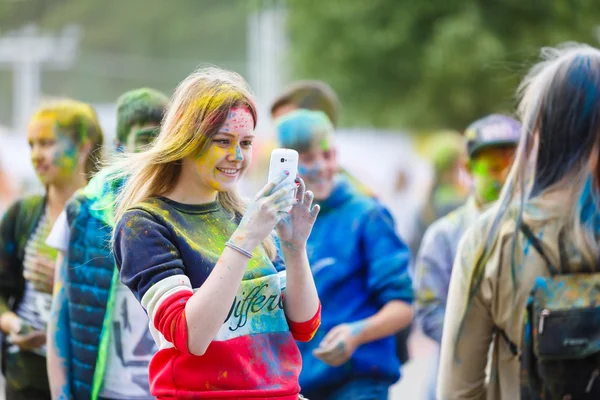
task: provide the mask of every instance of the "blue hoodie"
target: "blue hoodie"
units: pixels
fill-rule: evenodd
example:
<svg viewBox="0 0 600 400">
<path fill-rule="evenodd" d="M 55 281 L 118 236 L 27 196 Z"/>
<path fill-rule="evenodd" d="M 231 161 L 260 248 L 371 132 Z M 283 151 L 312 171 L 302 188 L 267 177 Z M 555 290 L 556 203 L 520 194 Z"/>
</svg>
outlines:
<svg viewBox="0 0 600 400">
<path fill-rule="evenodd" d="M 300 382 L 303 391 L 312 391 L 336 387 L 347 381 L 366 377 L 392 384 L 400 378 L 400 363 L 396 356 L 394 335 L 360 346 L 348 362 L 339 367 L 332 367 L 314 357 L 312 352 L 331 328 L 343 323 L 350 323 L 372 316 L 391 300 L 399 300 L 409 303 L 413 300 L 412 286 L 408 271 L 410 257 L 408 248 L 396 234 L 393 220 L 387 209 L 374 199 L 361 194 L 342 177 L 338 177 L 333 192 L 327 200 L 320 202 L 321 210 L 307 243 L 308 254 L 318 293 L 322 304 L 321 325 L 312 341 L 298 344 L 303 360 Z"/>
</svg>

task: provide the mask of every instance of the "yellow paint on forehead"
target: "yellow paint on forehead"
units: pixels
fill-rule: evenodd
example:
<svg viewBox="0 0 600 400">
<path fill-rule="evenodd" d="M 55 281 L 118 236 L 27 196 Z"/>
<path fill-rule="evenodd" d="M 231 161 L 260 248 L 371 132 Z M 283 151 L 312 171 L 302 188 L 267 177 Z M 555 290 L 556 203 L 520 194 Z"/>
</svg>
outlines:
<svg viewBox="0 0 600 400">
<path fill-rule="evenodd" d="M 32 121 L 29 126 L 28 135 L 29 140 L 35 139 L 40 140 L 56 140 L 56 129 L 57 125 L 56 118 L 54 118 L 50 115 L 36 115 Z"/>
</svg>

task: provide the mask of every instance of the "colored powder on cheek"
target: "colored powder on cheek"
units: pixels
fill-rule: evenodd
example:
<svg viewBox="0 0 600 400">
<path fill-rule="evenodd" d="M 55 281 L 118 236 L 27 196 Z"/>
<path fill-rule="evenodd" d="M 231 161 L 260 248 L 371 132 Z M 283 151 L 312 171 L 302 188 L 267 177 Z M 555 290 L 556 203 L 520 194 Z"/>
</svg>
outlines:
<svg viewBox="0 0 600 400">
<path fill-rule="evenodd" d="M 72 173 L 76 168 L 77 164 L 77 159 L 78 153 L 76 144 L 71 140 L 63 136 L 59 136 L 58 141 L 58 145 L 56 151 L 52 160 L 52 164 L 60 170 L 62 176 L 68 175 Z"/>
<path fill-rule="evenodd" d="M 236 146 L 236 161 L 241 161 L 243 160 L 242 151 L 241 153 L 241 148 L 240 146 Z"/>
<path fill-rule="evenodd" d="M 482 201 L 486 203 L 492 202 L 498 199 L 503 184 L 489 174 L 488 164 L 482 160 L 480 161 L 475 161 L 473 172 L 475 190 Z"/>
<path fill-rule="evenodd" d="M 210 169 L 213 175 L 216 173 L 215 168 L 217 163 L 219 159 L 225 156 L 224 150 L 215 145 L 212 145 L 200 153 L 200 154 L 196 159 L 196 164 L 198 171 L 205 171 Z"/>
<path fill-rule="evenodd" d="M 319 177 L 320 172 L 322 168 L 321 164 L 318 163 L 313 166 L 309 168 L 306 167 L 302 165 L 298 165 L 298 173 L 305 178 L 312 180 L 317 180 Z"/>
</svg>

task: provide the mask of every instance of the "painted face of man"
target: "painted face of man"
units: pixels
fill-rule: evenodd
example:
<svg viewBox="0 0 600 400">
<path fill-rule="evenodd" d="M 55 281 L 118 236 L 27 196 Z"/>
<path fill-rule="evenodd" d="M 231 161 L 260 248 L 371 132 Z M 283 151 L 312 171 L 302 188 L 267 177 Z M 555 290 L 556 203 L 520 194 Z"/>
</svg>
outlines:
<svg viewBox="0 0 600 400">
<path fill-rule="evenodd" d="M 243 106 L 231 109 L 226 120 L 205 150 L 199 156 L 194 158 L 194 167 L 200 184 L 209 192 L 220 192 L 233 190 L 239 180 L 247 170 L 252 160 L 252 143 L 254 139 L 254 120 L 249 110 Z"/>
<path fill-rule="evenodd" d="M 85 157 L 81 153 L 80 148 L 74 140 L 71 134 L 58 126 L 54 118 L 47 116 L 40 118 L 32 123 L 28 132 L 28 141 L 31 151 L 31 158 L 32 164 L 41 182 L 45 185 L 60 184 L 65 183 L 72 179 L 74 174 L 78 172 Z"/>
<path fill-rule="evenodd" d="M 299 162 L 298 171 L 301 178 L 305 181 L 307 188 L 314 193 L 315 199 L 320 200 L 326 200 L 331 194 L 335 184 L 334 179 L 338 166 L 336 152 L 331 134 L 321 138 L 316 138 L 312 140 L 309 150 L 299 153 Z"/>
<path fill-rule="evenodd" d="M 154 123 L 148 123 L 146 124 L 136 124 L 131 127 L 129 133 L 127 137 L 127 141 L 125 145 L 125 151 L 130 152 L 134 152 L 136 153 L 141 151 L 151 143 L 157 135 L 159 131 L 158 125 Z"/>
<path fill-rule="evenodd" d="M 505 147 L 481 149 L 469 163 L 470 172 L 473 178 L 475 192 L 479 203 L 486 204 L 492 202 L 498 199 L 502 188 L 508 176 L 515 154 L 516 147 Z"/>
</svg>

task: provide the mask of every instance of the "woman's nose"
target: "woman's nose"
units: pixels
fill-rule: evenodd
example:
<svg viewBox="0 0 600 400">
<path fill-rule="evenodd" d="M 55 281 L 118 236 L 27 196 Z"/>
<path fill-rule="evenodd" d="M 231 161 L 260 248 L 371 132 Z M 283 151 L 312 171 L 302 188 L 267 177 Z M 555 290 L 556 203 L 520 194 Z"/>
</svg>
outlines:
<svg viewBox="0 0 600 400">
<path fill-rule="evenodd" d="M 243 161 L 244 159 L 244 157 L 242 153 L 241 148 L 240 146 L 236 146 L 230 150 L 229 155 L 230 159 L 234 160 L 235 161 Z"/>
</svg>

